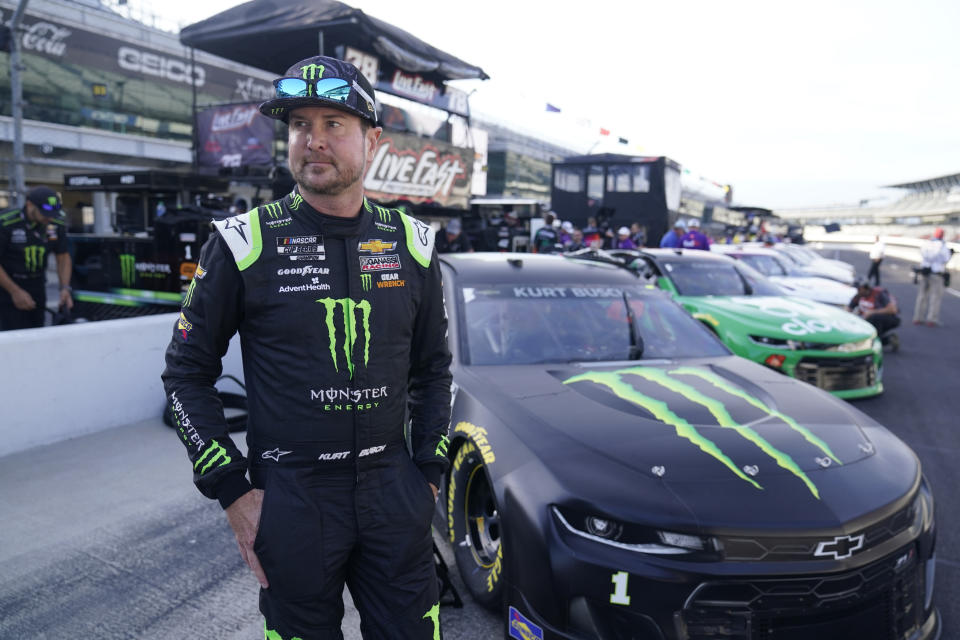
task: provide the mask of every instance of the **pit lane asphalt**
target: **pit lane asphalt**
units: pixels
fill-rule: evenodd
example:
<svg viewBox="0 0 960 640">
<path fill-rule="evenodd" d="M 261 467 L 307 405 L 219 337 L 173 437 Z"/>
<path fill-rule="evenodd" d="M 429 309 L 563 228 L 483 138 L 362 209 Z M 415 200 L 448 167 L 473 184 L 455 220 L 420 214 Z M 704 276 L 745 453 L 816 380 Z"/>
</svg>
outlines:
<svg viewBox="0 0 960 640">
<path fill-rule="evenodd" d="M 264 637 L 255 580 L 243 564 L 221 509 L 195 492 L 182 446 L 159 418 L 0 458 L 0 638 L 76 638 L 166 640 L 184 638 L 252 640 Z M 898 298 L 904 323 L 899 330 L 902 348 L 898 354 L 886 353 L 883 396 L 852 403 L 903 438 L 920 457 L 937 501 L 938 548 L 936 600 L 944 620 L 943 640 L 960 637 L 960 491 L 956 490 L 960 476 L 960 383 L 960 295 L 944 295 L 941 328 L 916 327 L 910 321 L 916 294 L 908 262 L 888 258 L 882 265 L 883 284 Z M 458 578 L 446 542 L 439 543 L 466 604 L 463 609 L 440 609 L 446 640 L 475 640 L 503 637 L 500 618 L 471 602 Z M 865 252 L 827 248 L 820 253 L 852 262 L 864 274 L 868 266 Z M 347 595 L 344 634 L 347 640 L 360 639 L 358 617 Z"/>
</svg>

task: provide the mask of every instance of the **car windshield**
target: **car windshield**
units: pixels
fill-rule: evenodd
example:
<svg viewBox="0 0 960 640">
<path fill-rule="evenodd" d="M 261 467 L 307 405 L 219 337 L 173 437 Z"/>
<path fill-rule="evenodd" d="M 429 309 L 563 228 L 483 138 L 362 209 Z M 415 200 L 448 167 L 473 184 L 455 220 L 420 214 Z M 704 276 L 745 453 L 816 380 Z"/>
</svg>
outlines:
<svg viewBox="0 0 960 640">
<path fill-rule="evenodd" d="M 784 291 L 768 280 L 761 273 L 741 262 L 722 262 L 711 260 L 677 260 L 664 262 L 664 269 L 681 296 L 734 296 L 749 295 L 778 296 L 787 295 Z"/>
<path fill-rule="evenodd" d="M 788 274 L 780 262 L 775 257 L 768 255 L 745 254 L 738 257 L 744 262 L 766 276 L 784 276 Z"/>
<path fill-rule="evenodd" d="M 462 294 L 469 364 L 478 365 L 498 365 L 585 361 L 617 361 L 639 356 L 644 359 L 698 357 L 727 355 L 728 351 L 712 334 L 669 298 L 647 292 L 640 286 L 613 287 L 607 286 L 525 286 L 492 284 L 487 286 L 463 287 Z M 642 351 L 633 350 L 625 293 L 634 317 L 635 332 L 642 344 Z"/>
</svg>

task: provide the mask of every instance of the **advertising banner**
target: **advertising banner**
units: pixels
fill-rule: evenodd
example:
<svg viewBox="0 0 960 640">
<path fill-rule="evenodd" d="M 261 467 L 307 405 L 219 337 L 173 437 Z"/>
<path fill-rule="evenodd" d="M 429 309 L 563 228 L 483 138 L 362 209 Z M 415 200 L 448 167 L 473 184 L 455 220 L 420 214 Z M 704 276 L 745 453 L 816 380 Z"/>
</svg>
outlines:
<svg viewBox="0 0 960 640">
<path fill-rule="evenodd" d="M 260 116 L 256 103 L 229 105 L 206 109 L 197 114 L 197 155 L 198 165 L 204 167 L 233 167 L 267 165 L 272 163 L 271 151 L 274 135 L 273 121 Z"/>
<path fill-rule="evenodd" d="M 376 200 L 387 202 L 403 199 L 417 204 L 432 203 L 447 207 L 467 208 L 471 192 L 471 177 L 473 173 L 474 151 L 437 141 L 399 133 L 384 132 L 374 158 L 365 176 L 364 185 L 368 196 Z"/>
</svg>

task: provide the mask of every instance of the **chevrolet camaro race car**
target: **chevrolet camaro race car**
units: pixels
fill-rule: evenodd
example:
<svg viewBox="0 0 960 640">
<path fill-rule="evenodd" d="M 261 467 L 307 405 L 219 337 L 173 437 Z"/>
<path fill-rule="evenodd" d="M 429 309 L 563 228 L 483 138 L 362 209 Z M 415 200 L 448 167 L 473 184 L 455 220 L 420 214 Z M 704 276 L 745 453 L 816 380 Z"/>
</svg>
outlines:
<svg viewBox="0 0 960 640">
<path fill-rule="evenodd" d="M 857 289 L 851 285 L 844 284 L 836 280 L 807 274 L 781 252 L 764 246 L 716 244 L 711 250 L 743 261 L 761 273 L 784 290 L 787 295 L 810 299 L 819 302 L 845 308 L 856 295 Z"/>
<path fill-rule="evenodd" d="M 656 249 L 610 251 L 611 255 L 623 261 L 644 280 L 669 292 L 695 317 L 712 329 L 734 353 L 824 389 L 846 399 L 866 397 L 882 393 L 882 345 L 872 324 L 847 311 L 806 299 L 792 296 L 744 263 L 712 251 Z"/>
<path fill-rule="evenodd" d="M 441 256 L 454 380 L 448 471 L 439 503 L 460 574 L 474 599 L 503 612 L 504 638 L 588 640 L 933 639 L 940 634 L 939 614 L 933 604 L 935 529 L 933 498 L 915 454 L 896 436 L 864 414 L 827 393 L 736 356 L 662 291 L 646 287 L 623 268 L 558 256 L 473 253 Z"/>
</svg>

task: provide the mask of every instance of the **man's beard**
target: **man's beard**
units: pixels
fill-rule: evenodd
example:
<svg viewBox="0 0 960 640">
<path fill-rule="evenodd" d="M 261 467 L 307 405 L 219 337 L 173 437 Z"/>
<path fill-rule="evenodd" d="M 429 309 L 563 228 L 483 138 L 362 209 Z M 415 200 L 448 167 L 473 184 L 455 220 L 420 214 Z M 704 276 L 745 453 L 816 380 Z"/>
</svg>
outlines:
<svg viewBox="0 0 960 640">
<path fill-rule="evenodd" d="M 297 168 L 291 167 L 291 173 L 301 190 L 318 195 L 339 195 L 360 181 L 362 177 L 362 167 L 349 167 L 345 168 L 333 162 L 321 175 L 313 174 L 307 170 L 308 159 L 305 158 Z"/>
</svg>

